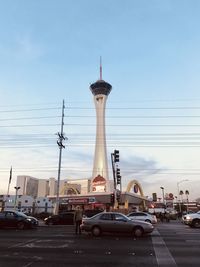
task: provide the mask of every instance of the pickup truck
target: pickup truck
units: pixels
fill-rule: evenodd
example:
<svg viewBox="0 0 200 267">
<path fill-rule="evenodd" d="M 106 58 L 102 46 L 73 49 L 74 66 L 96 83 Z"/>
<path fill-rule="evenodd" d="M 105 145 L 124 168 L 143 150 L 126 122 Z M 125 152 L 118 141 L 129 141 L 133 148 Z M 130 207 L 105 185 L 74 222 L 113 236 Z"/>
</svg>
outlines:
<svg viewBox="0 0 200 267">
<path fill-rule="evenodd" d="M 199 212 L 184 215 L 183 218 L 183 220 L 185 224 L 190 226 L 191 227 L 196 228 L 200 228 L 200 211 L 197 211 Z"/>
</svg>

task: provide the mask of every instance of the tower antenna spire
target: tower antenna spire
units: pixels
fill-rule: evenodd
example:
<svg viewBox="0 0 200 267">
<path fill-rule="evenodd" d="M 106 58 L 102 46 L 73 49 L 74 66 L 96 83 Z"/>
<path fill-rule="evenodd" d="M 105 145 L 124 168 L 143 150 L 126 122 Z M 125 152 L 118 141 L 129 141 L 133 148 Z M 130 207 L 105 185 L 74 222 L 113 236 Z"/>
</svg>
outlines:
<svg viewBox="0 0 200 267">
<path fill-rule="evenodd" d="M 102 59 L 100 55 L 100 80 L 102 80 Z"/>
</svg>

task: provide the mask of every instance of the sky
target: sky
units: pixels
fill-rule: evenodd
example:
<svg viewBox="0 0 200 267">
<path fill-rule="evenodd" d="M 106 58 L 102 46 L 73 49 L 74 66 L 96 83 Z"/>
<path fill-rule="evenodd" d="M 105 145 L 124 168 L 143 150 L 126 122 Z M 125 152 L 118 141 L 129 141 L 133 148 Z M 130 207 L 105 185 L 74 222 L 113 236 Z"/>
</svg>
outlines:
<svg viewBox="0 0 200 267">
<path fill-rule="evenodd" d="M 189 200 L 194 200 L 199 197 L 200 179 L 200 52 L 200 1 L 196 0 L 86 0 L 16 0 L 0 0 L 0 156 L 0 194 L 7 194 L 10 167 L 13 171 L 10 193 L 13 193 L 17 175 L 28 175 L 39 178 L 46 179 L 53 177 L 57 178 L 59 150 L 56 143 L 61 122 L 62 101 L 65 100 L 65 147 L 62 151 L 62 160 L 61 179 L 72 179 L 91 178 L 93 165 L 95 138 L 95 107 L 89 85 L 99 79 L 99 69 L 100 55 L 102 59 L 103 79 L 112 85 L 112 90 L 107 100 L 106 111 L 106 129 L 109 176 L 112 181 L 110 155 L 114 149 L 120 150 L 120 164 L 123 190 L 126 190 L 128 182 L 134 179 L 140 183 L 146 196 L 151 197 L 154 192 L 159 197 L 163 197 L 160 187 L 164 187 L 165 193 L 172 193 L 177 197 L 178 189 L 189 192 Z"/>
</svg>

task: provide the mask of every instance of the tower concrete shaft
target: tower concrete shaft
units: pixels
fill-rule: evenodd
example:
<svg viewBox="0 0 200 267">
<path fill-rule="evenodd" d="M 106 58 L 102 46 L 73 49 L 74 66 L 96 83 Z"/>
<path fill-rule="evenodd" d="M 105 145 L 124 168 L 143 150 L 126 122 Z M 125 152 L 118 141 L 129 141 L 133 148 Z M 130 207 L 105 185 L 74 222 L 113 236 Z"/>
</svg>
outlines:
<svg viewBox="0 0 200 267">
<path fill-rule="evenodd" d="M 94 96 L 94 100 L 96 111 L 96 137 L 95 154 L 94 159 L 92 179 L 91 186 L 91 192 L 110 192 L 110 187 L 108 171 L 107 150 L 106 142 L 105 119 L 105 112 L 107 97 L 110 92 L 112 88 L 112 86 L 108 83 L 102 80 L 98 80 L 98 81 L 90 86 L 90 88 Z"/>
</svg>

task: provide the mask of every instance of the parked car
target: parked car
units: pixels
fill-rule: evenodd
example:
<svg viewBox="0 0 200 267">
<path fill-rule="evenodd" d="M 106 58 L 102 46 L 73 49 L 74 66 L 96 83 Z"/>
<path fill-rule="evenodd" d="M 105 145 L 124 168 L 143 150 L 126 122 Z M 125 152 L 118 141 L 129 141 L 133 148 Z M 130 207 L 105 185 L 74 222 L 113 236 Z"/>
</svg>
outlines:
<svg viewBox="0 0 200 267">
<path fill-rule="evenodd" d="M 58 215 L 54 215 L 48 216 L 48 217 L 44 219 L 45 224 L 48 225 L 73 225 L 74 223 L 74 212 L 63 212 Z"/>
<path fill-rule="evenodd" d="M 157 223 L 157 219 L 155 215 L 150 214 L 146 212 L 132 212 L 128 214 L 127 217 L 129 217 L 131 219 L 135 220 L 139 220 L 151 223 L 152 224 L 153 224 Z"/>
<path fill-rule="evenodd" d="M 137 220 L 132 220 L 128 217 L 121 213 L 113 212 L 102 212 L 90 218 L 83 219 L 81 226 L 81 230 L 88 232 L 91 232 L 93 236 L 98 236 L 105 232 L 112 233 L 128 233 L 133 235 L 136 237 L 140 237 L 145 234 L 151 233 L 152 232 L 154 228 L 152 224 L 150 223 L 144 222 Z"/>
<path fill-rule="evenodd" d="M 200 211 L 197 211 L 199 212 L 187 214 L 182 217 L 182 220 L 185 224 L 190 226 L 191 227 L 196 228 L 200 228 Z"/>
<path fill-rule="evenodd" d="M 36 218 L 29 216 L 28 216 L 21 212 L 15 211 L 8 211 L 8 210 L 0 213 L 0 228 L 16 228 L 21 230 L 23 229 L 27 229 L 36 228 L 38 225 L 38 221 Z"/>
</svg>

